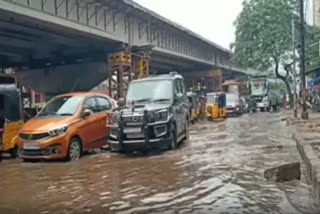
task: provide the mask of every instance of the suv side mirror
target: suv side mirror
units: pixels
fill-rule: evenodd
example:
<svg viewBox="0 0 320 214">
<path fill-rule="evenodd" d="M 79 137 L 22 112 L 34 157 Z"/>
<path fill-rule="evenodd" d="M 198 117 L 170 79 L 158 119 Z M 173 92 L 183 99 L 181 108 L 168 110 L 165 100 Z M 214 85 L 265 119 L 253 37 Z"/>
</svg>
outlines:
<svg viewBox="0 0 320 214">
<path fill-rule="evenodd" d="M 118 102 L 117 103 L 119 107 L 123 107 L 125 104 L 125 99 L 123 98 L 119 98 Z"/>
<path fill-rule="evenodd" d="M 82 112 L 82 117 L 85 118 L 86 118 L 92 115 L 92 111 L 88 109 L 85 109 L 83 113 Z"/>
<path fill-rule="evenodd" d="M 176 96 L 174 98 L 174 102 L 178 102 L 183 98 L 183 94 L 179 93 L 180 94 L 176 94 Z"/>
</svg>

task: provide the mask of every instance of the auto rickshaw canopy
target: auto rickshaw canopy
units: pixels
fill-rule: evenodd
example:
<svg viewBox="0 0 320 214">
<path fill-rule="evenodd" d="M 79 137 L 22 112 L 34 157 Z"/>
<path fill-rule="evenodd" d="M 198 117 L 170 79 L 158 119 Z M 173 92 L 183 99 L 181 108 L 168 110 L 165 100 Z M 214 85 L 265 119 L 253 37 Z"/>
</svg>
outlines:
<svg viewBox="0 0 320 214">
<path fill-rule="evenodd" d="M 19 91 L 15 84 L 0 84 L 0 109 L 3 109 L 5 117 L 10 121 L 17 121 L 21 120 L 22 116 L 21 113 L 21 109 Z"/>
<path fill-rule="evenodd" d="M 222 107 L 226 107 L 226 93 L 222 92 L 216 92 L 214 93 L 208 93 L 207 96 L 207 103 L 210 104 L 218 104 L 220 108 Z"/>
</svg>

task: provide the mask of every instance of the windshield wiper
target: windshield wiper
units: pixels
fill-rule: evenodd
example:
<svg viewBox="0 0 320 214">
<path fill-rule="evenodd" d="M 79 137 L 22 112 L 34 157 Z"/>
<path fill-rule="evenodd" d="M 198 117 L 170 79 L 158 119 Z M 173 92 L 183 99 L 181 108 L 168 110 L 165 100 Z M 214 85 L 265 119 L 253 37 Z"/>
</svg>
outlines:
<svg viewBox="0 0 320 214">
<path fill-rule="evenodd" d="M 62 113 L 57 115 L 61 116 L 73 116 L 73 114 L 69 113 Z"/>
<path fill-rule="evenodd" d="M 155 99 L 152 101 L 157 102 L 165 102 L 172 101 L 170 99 L 166 98 L 158 98 L 160 99 Z"/>
<path fill-rule="evenodd" d="M 142 99 L 134 100 L 135 103 L 141 103 L 146 102 L 151 100 L 151 98 L 144 98 Z"/>
<path fill-rule="evenodd" d="M 57 115 L 57 113 L 51 112 L 44 112 L 38 115 L 40 116 L 53 115 Z"/>
</svg>

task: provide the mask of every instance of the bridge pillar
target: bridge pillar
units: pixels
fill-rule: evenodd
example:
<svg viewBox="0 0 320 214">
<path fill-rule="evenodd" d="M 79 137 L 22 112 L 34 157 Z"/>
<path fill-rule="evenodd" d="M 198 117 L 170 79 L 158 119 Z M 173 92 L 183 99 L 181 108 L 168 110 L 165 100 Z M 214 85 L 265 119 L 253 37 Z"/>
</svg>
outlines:
<svg viewBox="0 0 320 214">
<path fill-rule="evenodd" d="M 192 90 L 193 91 L 204 95 L 205 93 L 212 92 L 217 92 L 222 90 L 223 76 L 223 71 L 220 69 L 212 69 L 214 70 L 204 71 L 199 71 L 187 72 L 183 74 L 183 75 L 185 79 L 188 90 Z"/>
</svg>

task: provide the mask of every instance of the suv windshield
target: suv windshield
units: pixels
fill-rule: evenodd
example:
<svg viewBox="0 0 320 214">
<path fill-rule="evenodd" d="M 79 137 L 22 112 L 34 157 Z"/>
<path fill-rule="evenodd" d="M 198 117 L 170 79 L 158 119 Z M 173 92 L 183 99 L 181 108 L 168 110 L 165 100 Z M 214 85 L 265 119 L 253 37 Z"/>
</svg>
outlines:
<svg viewBox="0 0 320 214">
<path fill-rule="evenodd" d="M 84 97 L 70 96 L 66 96 L 62 97 L 57 97 L 52 99 L 45 107 L 41 112 L 39 115 L 40 116 L 54 115 L 65 116 L 71 116 L 75 114 L 76 113 L 81 102 L 83 101 Z"/>
<path fill-rule="evenodd" d="M 156 101 L 162 102 L 160 101 L 171 101 L 173 96 L 172 87 L 172 81 L 170 80 L 148 80 L 150 81 L 133 82 L 131 83 L 128 91 L 126 101 L 127 99 L 128 104 L 133 103 L 131 102 L 140 103 Z"/>
</svg>

